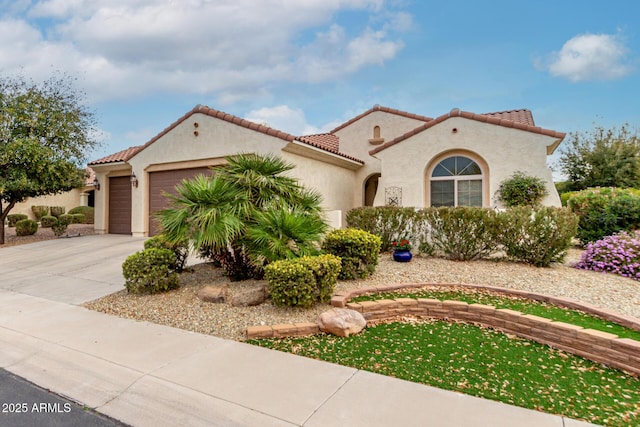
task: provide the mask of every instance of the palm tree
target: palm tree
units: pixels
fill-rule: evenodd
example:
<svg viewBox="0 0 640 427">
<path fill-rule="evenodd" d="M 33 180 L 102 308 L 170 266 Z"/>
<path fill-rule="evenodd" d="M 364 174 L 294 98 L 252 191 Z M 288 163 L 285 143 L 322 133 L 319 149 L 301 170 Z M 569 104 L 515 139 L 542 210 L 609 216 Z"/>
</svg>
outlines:
<svg viewBox="0 0 640 427">
<path fill-rule="evenodd" d="M 274 155 L 241 154 L 227 158 L 228 163 L 216 169 L 212 177 L 199 176 L 191 180 L 184 180 L 177 188 L 178 194 L 174 196 L 168 195 L 172 202 L 171 207 L 158 213 L 164 234 L 172 242 L 188 239 L 194 248 L 208 252 L 221 262 L 227 273 L 234 281 L 250 277 L 260 277 L 264 265 L 274 260 L 312 254 L 327 226 L 321 216 L 321 198 L 318 193 L 305 188 L 294 179 L 284 174 L 293 169 L 292 165 Z"/>
</svg>

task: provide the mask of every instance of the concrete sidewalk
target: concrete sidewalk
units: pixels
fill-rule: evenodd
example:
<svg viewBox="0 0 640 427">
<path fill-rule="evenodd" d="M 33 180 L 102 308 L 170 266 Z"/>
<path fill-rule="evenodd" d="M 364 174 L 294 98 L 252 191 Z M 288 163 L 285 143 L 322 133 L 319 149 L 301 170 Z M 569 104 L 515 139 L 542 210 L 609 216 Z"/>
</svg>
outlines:
<svg viewBox="0 0 640 427">
<path fill-rule="evenodd" d="M 133 426 L 406 426 L 578 427 L 590 424 L 486 400 L 245 344 L 149 323 L 130 320 L 93 312 L 76 305 L 82 298 L 73 296 L 71 290 L 63 287 L 64 298 L 57 298 L 48 291 L 42 296 L 33 295 L 41 278 L 32 280 L 33 286 L 26 289 L 7 284 L 1 272 L 8 269 L 4 256 L 10 248 L 0 249 L 0 296 L 0 367 L 43 387 Z M 77 279 L 89 274 L 88 269 L 69 266 L 74 273 L 58 272 L 55 276 Z M 104 254 L 116 252 L 106 244 L 101 250 L 85 249 L 87 256 L 110 258 Z M 93 277 L 93 295 L 99 287 L 110 288 L 109 282 Z M 31 265 L 27 267 L 37 278 L 44 273 Z M 100 269 L 104 277 L 115 277 L 117 272 Z M 56 261 L 43 259 L 53 270 L 59 265 Z M 130 238 L 133 246 L 143 244 Z M 48 245 L 52 256 L 58 252 Z"/>
</svg>

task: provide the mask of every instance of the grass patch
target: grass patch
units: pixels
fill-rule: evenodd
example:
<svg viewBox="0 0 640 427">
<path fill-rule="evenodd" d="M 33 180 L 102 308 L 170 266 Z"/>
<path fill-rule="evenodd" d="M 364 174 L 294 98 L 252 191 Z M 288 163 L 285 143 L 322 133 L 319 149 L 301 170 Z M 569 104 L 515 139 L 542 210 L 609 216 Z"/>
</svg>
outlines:
<svg viewBox="0 0 640 427">
<path fill-rule="evenodd" d="M 640 341 L 640 332 L 580 311 L 562 308 L 551 304 L 514 296 L 497 295 L 479 290 L 447 290 L 426 288 L 387 293 L 379 293 L 360 296 L 351 300 L 353 302 L 400 298 L 432 298 L 442 300 L 450 300 L 463 301 L 470 304 L 477 303 L 513 310 L 550 319 L 555 321 L 559 321 L 590 329 L 611 333 L 617 335 L 621 338 L 628 338 Z"/>
<path fill-rule="evenodd" d="M 640 424 L 640 380 L 624 373 L 525 339 L 512 338 L 500 332 L 465 324 L 436 320 L 405 323 L 388 323 L 365 329 L 361 334 L 343 338 L 323 334 L 310 337 L 247 341 L 253 344 L 382 374 L 389 376 L 503 402 L 514 405 L 610 426 L 631 426 Z"/>
</svg>

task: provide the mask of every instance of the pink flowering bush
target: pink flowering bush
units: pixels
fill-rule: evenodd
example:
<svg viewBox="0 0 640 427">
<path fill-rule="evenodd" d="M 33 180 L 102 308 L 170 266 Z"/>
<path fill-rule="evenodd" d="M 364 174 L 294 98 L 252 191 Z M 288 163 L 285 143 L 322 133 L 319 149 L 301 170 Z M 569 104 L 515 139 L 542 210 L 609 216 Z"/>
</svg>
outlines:
<svg viewBox="0 0 640 427">
<path fill-rule="evenodd" d="M 580 269 L 604 272 L 610 272 L 636 280 L 640 280 L 640 231 L 633 232 L 623 232 L 602 238 L 602 239 L 588 244 L 580 260 L 574 267 Z"/>
</svg>

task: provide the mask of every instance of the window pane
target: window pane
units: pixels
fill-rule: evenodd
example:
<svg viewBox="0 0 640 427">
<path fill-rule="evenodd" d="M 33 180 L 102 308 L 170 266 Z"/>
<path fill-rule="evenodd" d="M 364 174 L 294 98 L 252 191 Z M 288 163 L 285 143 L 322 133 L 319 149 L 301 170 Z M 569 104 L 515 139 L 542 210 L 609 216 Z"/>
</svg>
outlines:
<svg viewBox="0 0 640 427">
<path fill-rule="evenodd" d="M 434 170 L 432 174 L 432 177 L 436 177 L 451 176 L 453 175 L 453 173 L 442 165 L 442 163 L 439 163 Z"/>
<path fill-rule="evenodd" d="M 465 159 L 469 161 L 462 170 L 460 168 L 457 175 L 480 175 L 482 172 L 478 164 L 474 162 L 469 159 Z"/>
<path fill-rule="evenodd" d="M 458 206 L 473 206 L 482 207 L 482 180 L 459 180 L 457 184 L 458 184 L 457 194 L 458 196 Z"/>
<path fill-rule="evenodd" d="M 454 180 L 443 180 L 441 181 L 431 181 L 431 206 L 437 207 L 444 206 L 454 206 Z"/>
<path fill-rule="evenodd" d="M 480 175 L 482 172 L 478 164 L 471 159 L 461 156 L 454 156 L 442 160 L 434 169 L 432 175 L 434 177 L 470 175 Z"/>
</svg>

